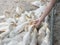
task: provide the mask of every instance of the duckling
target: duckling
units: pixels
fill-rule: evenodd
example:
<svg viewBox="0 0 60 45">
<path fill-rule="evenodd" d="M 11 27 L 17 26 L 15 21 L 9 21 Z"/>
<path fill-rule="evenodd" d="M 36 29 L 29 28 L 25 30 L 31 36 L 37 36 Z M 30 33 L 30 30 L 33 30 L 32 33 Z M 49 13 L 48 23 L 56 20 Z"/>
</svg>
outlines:
<svg viewBox="0 0 60 45">
<path fill-rule="evenodd" d="M 31 41 L 31 34 L 33 30 L 33 26 L 34 25 L 30 26 L 28 30 L 29 30 L 25 35 L 23 38 L 23 45 L 29 45 Z M 28 37 L 28 38 L 27 39 L 27 37 Z"/>
<path fill-rule="evenodd" d="M 32 6 L 33 5 L 40 7 L 35 10 L 32 11 L 35 13 L 35 14 L 38 19 L 41 15 L 42 15 L 44 11 L 46 6 L 42 4 L 44 3 L 42 1 L 42 3 L 39 1 L 34 1 L 36 2 L 32 2 Z M 42 5 L 43 5 L 43 6 L 42 7 Z"/>
<path fill-rule="evenodd" d="M 21 16 L 22 15 L 14 14 L 13 17 L 15 20 L 17 22 Z"/>
<path fill-rule="evenodd" d="M 30 16 L 32 20 L 35 20 L 36 18 L 35 13 L 32 11 L 28 12 L 30 13 Z"/>
<path fill-rule="evenodd" d="M 6 31 L 5 29 L 9 29 L 9 26 L 8 23 L 5 23 L 5 24 L 4 23 L 0 23 L 0 25 L 1 27 L 0 27 L 0 31 Z M 4 24 L 4 25 L 3 24 Z"/>
<path fill-rule="evenodd" d="M 2 45 L 2 39 L 0 37 L 0 45 Z"/>
<path fill-rule="evenodd" d="M 28 14 L 25 14 L 26 20 L 29 21 L 31 20 L 31 16 L 29 11 Z"/>
<path fill-rule="evenodd" d="M 3 22 L 5 22 L 5 18 L 6 19 L 5 15 L 0 15 L 0 23 Z"/>
<path fill-rule="evenodd" d="M 29 11 L 26 15 L 27 16 L 25 16 L 27 21 L 34 20 L 36 19 L 35 13 L 33 11 Z"/>
<path fill-rule="evenodd" d="M 10 31 L 12 31 L 16 26 L 17 25 L 15 19 L 13 18 L 8 18 L 7 20 L 6 18 L 6 22 L 10 25 L 9 26 Z"/>
<path fill-rule="evenodd" d="M 17 44 L 18 45 L 23 45 L 23 41 L 22 41 Z"/>
<path fill-rule="evenodd" d="M 39 30 L 38 37 L 38 45 L 40 45 L 42 41 L 46 34 L 46 26 L 42 26 Z"/>
<path fill-rule="evenodd" d="M 49 16 L 46 16 L 44 21 L 47 25 L 48 23 Z"/>
<path fill-rule="evenodd" d="M 46 6 L 39 6 L 41 7 L 35 10 L 33 10 L 33 11 L 38 19 L 44 12 Z"/>
<path fill-rule="evenodd" d="M 0 19 L 6 18 L 5 15 L 1 15 L 3 16 L 0 16 Z"/>
<path fill-rule="evenodd" d="M 25 32 L 28 32 L 28 29 L 29 25 L 26 25 L 24 28 Z"/>
<path fill-rule="evenodd" d="M 2 41 L 0 39 L 0 45 L 2 45 Z"/>
<path fill-rule="evenodd" d="M 17 41 L 13 40 L 14 41 L 10 41 L 7 45 L 17 45 L 19 43 Z"/>
<path fill-rule="evenodd" d="M 26 25 L 30 24 L 29 23 L 29 21 L 27 21 L 23 23 L 22 24 L 17 26 L 15 30 L 17 34 L 17 31 L 21 32 L 25 26 Z M 20 30 L 19 31 L 19 29 L 20 29 Z"/>
<path fill-rule="evenodd" d="M 18 20 L 17 24 L 19 25 L 25 22 L 26 22 L 26 15 L 24 14 L 22 14 L 20 18 Z"/>
<path fill-rule="evenodd" d="M 5 37 L 2 41 L 3 44 L 5 45 L 6 43 L 6 45 L 13 39 Z"/>
<path fill-rule="evenodd" d="M 6 19 L 7 24 L 8 23 L 12 23 L 12 22 L 16 23 L 16 22 L 13 18 L 10 18 Z"/>
<path fill-rule="evenodd" d="M 39 7 L 41 2 L 39 1 L 35 1 L 30 3 L 33 5 Z"/>
<path fill-rule="evenodd" d="M 48 27 L 46 29 L 46 35 L 44 39 L 43 40 L 41 45 L 50 45 L 50 31 Z"/>
<path fill-rule="evenodd" d="M 1 22 L 0 25 L 1 27 L 6 26 L 8 26 L 10 24 L 6 22 Z"/>
<path fill-rule="evenodd" d="M 9 33 L 10 32 L 9 27 L 8 28 L 1 30 L 0 31 L 4 31 L 4 32 L 0 34 L 0 38 L 2 38 L 6 37 Z"/>
<path fill-rule="evenodd" d="M 12 37 L 16 36 L 17 34 L 24 30 L 25 25 L 26 25 L 30 22 L 26 21 L 28 22 L 22 23 L 22 24 L 17 26 L 14 30 L 10 32 L 9 36 Z"/>
<path fill-rule="evenodd" d="M 17 6 L 16 8 L 16 12 L 19 16 L 23 11 L 23 9 L 22 8 Z"/>
<path fill-rule="evenodd" d="M 32 40 L 30 44 L 31 45 L 37 45 L 37 31 L 35 27 L 32 37 Z"/>
</svg>

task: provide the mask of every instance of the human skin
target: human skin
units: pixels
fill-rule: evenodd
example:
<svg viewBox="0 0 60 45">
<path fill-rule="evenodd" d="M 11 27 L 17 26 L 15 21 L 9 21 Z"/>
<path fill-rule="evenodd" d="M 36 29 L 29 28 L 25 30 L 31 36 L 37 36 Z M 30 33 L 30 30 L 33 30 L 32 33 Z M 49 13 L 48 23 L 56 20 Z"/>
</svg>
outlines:
<svg viewBox="0 0 60 45">
<path fill-rule="evenodd" d="M 57 0 L 49 0 L 49 2 L 45 8 L 45 9 L 42 15 L 41 16 L 41 17 L 34 21 L 36 27 L 38 27 L 44 19 L 49 13 L 53 7 L 56 1 Z"/>
</svg>

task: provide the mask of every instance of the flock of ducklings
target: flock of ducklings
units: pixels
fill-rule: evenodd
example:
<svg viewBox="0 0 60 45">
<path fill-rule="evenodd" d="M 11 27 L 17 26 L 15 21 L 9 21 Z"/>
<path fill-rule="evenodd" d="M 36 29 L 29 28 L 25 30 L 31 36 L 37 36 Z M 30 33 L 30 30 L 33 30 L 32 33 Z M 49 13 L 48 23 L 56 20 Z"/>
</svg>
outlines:
<svg viewBox="0 0 60 45">
<path fill-rule="evenodd" d="M 33 22 L 32 21 L 40 17 L 38 16 L 41 16 L 42 12 L 44 9 L 45 5 L 43 6 L 40 5 L 42 4 L 38 1 L 34 1 L 36 2 L 32 2 L 32 5 L 38 6 L 39 8 L 35 10 L 31 11 L 27 12 L 29 11 L 24 11 L 26 12 L 22 13 L 23 11 L 23 9 L 18 7 L 16 9 L 16 14 L 15 15 L 11 15 L 13 16 L 11 17 L 4 15 L 0 16 L 0 45 L 50 45 L 50 34 L 49 25 L 47 21 L 48 19 L 48 15 L 45 20 L 46 21 L 43 21 L 41 26 L 40 26 L 38 30 L 37 28 L 33 26 Z"/>
</svg>

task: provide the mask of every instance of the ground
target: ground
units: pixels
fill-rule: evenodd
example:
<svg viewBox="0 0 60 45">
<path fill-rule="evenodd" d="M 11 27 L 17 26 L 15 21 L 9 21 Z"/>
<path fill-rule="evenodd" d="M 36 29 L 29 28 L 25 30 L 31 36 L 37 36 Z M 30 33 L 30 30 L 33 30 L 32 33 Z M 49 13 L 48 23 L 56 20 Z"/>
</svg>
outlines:
<svg viewBox="0 0 60 45">
<path fill-rule="evenodd" d="M 54 45 L 60 45 L 60 3 L 58 3 L 56 9 L 56 13 L 57 11 L 55 18 L 54 30 Z"/>
<path fill-rule="evenodd" d="M 8 15 L 13 15 L 15 13 L 15 9 L 18 5 L 19 7 L 21 3 L 27 1 L 25 2 L 30 2 L 35 0 L 0 0 L 0 15 L 4 15 L 6 10 L 7 11 L 9 12 Z M 54 45 L 60 45 L 59 42 L 60 44 L 60 7 L 59 9 L 60 5 L 60 2 L 58 5 L 57 3 L 56 11 L 57 9 L 57 13 L 55 18 L 54 31 Z M 26 6 L 27 6 L 27 5 L 26 4 Z"/>
</svg>

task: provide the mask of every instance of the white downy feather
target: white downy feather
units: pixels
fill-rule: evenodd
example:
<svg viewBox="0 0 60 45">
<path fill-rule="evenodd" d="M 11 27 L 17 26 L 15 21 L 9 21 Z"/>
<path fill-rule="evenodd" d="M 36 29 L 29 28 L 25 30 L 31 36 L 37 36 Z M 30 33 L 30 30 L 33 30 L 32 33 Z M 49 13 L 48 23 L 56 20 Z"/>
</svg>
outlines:
<svg viewBox="0 0 60 45">
<path fill-rule="evenodd" d="M 4 38 L 2 41 L 4 45 L 7 45 L 11 40 L 11 38 Z"/>
<path fill-rule="evenodd" d="M 1 24 L 0 22 L 0 26 L 8 26 L 10 24 L 6 22 L 2 22 Z"/>
<path fill-rule="evenodd" d="M 7 36 L 10 31 L 9 28 L 4 30 L 6 30 L 6 31 L 0 34 L 0 37 L 3 38 Z"/>
<path fill-rule="evenodd" d="M 2 45 L 2 39 L 0 37 L 0 45 Z"/>
<path fill-rule="evenodd" d="M 26 20 L 25 14 L 22 14 L 20 18 L 18 19 L 18 23 L 17 24 L 19 25 L 27 21 Z"/>
<path fill-rule="evenodd" d="M 6 31 L 0 34 L 0 39 L 2 38 L 3 40 L 0 40 L 0 45 L 2 45 L 3 42 L 4 42 L 4 45 L 36 45 L 37 44 L 37 38 L 36 37 L 37 37 L 37 31 L 36 30 L 34 30 L 34 28 L 32 26 L 29 26 L 30 21 L 34 20 L 35 19 L 39 18 L 44 11 L 45 9 L 45 5 L 42 6 L 42 3 L 39 1 L 32 2 L 32 5 L 38 6 L 37 7 L 40 7 L 38 9 L 28 12 L 26 10 L 22 15 L 23 9 L 17 6 L 17 8 L 16 8 L 16 13 L 17 13 L 17 15 L 21 16 L 18 18 L 18 17 L 13 17 L 12 19 L 10 16 L 7 15 L 8 16 L 8 18 L 5 18 L 4 16 L 0 16 L 1 18 L 0 19 L 5 18 L 4 22 L 6 20 L 6 22 L 0 23 L 0 31 Z M 39 45 L 49 45 L 50 43 L 49 41 L 51 41 L 49 40 L 50 32 L 48 28 L 48 24 L 47 24 L 47 18 L 45 20 L 44 24 L 43 24 L 42 28 L 39 31 L 38 35 L 40 35 L 38 36 L 38 43 L 39 43 Z M 17 25 L 16 28 L 14 28 L 14 30 L 10 31 L 10 29 L 8 28 L 9 26 L 11 27 L 14 27 L 9 25 L 11 25 L 11 23 L 16 23 Z M 27 29 L 26 30 L 28 29 L 28 31 L 25 31 L 25 33 L 19 33 L 24 30 L 23 29 L 25 30 L 24 28 L 26 25 L 28 25 Z M 32 32 L 33 32 L 33 36 L 32 36 Z M 6 36 L 7 34 L 9 37 Z M 5 30 L 2 30 L 5 29 Z M 28 17 L 26 18 L 26 17 Z M 35 18 L 35 17 L 37 17 Z M 34 13 L 34 14 L 33 13 Z M 34 30 L 34 31 L 33 30 Z M 26 33 L 27 32 L 27 33 Z M 25 35 L 26 34 L 26 35 Z M 4 39 L 3 39 L 4 38 Z M 3 42 L 2 42 L 3 41 Z M 20 42 L 21 41 L 21 42 Z"/>
<path fill-rule="evenodd" d="M 17 44 L 18 45 L 23 45 L 23 42 L 22 41 Z"/>
<path fill-rule="evenodd" d="M 27 32 L 23 38 L 23 45 L 29 45 L 31 41 L 31 33 L 33 30 L 33 26 L 29 26 L 29 30 L 28 28 L 29 32 Z"/>
<path fill-rule="evenodd" d="M 35 13 L 32 11 L 28 12 L 30 13 L 31 20 L 35 20 L 36 18 Z"/>
<path fill-rule="evenodd" d="M 37 31 L 35 27 L 32 37 L 32 40 L 30 44 L 31 45 L 37 45 Z"/>
<path fill-rule="evenodd" d="M 30 14 L 26 11 L 22 14 L 21 15 L 18 21 L 18 24 L 21 24 L 27 21 L 26 18 L 27 14 L 28 15 Z"/>
<path fill-rule="evenodd" d="M 13 18 L 10 18 L 6 19 L 7 24 L 8 23 L 12 23 L 12 22 L 16 23 L 16 22 Z"/>
<path fill-rule="evenodd" d="M 33 1 L 35 2 L 31 2 L 31 4 L 36 6 L 39 7 L 40 7 L 41 3 L 40 1 Z"/>
<path fill-rule="evenodd" d="M 16 13 L 20 15 L 23 11 L 22 8 L 17 6 L 16 9 Z"/>
<path fill-rule="evenodd" d="M 47 25 L 44 23 L 42 27 L 40 28 L 39 32 L 38 36 L 39 34 L 38 39 L 38 44 L 40 45 L 46 34 L 46 31 Z"/>
<path fill-rule="evenodd" d="M 2 26 L 1 28 L 0 26 L 0 31 L 5 31 L 7 30 L 4 30 L 9 28 L 9 26 Z"/>
<path fill-rule="evenodd" d="M 44 4 L 42 7 L 42 3 L 39 1 L 37 1 L 33 2 L 30 4 L 40 7 L 32 12 L 35 12 L 35 14 L 37 17 L 38 18 L 41 16 L 44 11 L 46 6 Z"/>
<path fill-rule="evenodd" d="M 25 24 L 26 26 L 29 22 L 28 21 L 24 23 L 20 25 L 19 25 L 10 33 L 10 37 L 14 37 L 16 35 L 20 32 L 23 31 Z"/>
<path fill-rule="evenodd" d="M 43 40 L 41 44 L 42 45 L 50 45 L 50 31 L 47 26 L 46 31 L 46 36 Z"/>
<path fill-rule="evenodd" d="M 0 16 L 0 19 L 6 18 L 5 15 L 1 15 L 3 16 Z"/>
<path fill-rule="evenodd" d="M 19 43 L 16 41 L 12 41 L 7 44 L 8 45 L 17 45 Z"/>
<path fill-rule="evenodd" d="M 37 17 L 38 18 L 42 15 L 44 11 L 46 6 L 39 6 L 41 7 L 35 10 L 33 10 L 33 11 Z"/>
</svg>

